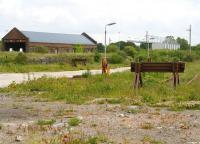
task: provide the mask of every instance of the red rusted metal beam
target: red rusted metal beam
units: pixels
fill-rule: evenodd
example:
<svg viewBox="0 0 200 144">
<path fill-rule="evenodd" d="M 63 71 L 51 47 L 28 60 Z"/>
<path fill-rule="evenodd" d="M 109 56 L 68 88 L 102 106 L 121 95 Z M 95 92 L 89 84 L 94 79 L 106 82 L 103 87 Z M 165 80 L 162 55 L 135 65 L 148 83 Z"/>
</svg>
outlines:
<svg viewBox="0 0 200 144">
<path fill-rule="evenodd" d="M 135 88 L 138 88 L 143 85 L 142 81 L 142 77 L 141 73 L 144 72 L 169 72 L 173 73 L 174 88 L 175 87 L 180 83 L 179 77 L 179 73 L 183 73 L 185 69 L 185 63 L 181 62 L 149 62 L 147 63 L 131 63 L 131 72 L 135 72 L 135 76 L 134 85 Z"/>
</svg>

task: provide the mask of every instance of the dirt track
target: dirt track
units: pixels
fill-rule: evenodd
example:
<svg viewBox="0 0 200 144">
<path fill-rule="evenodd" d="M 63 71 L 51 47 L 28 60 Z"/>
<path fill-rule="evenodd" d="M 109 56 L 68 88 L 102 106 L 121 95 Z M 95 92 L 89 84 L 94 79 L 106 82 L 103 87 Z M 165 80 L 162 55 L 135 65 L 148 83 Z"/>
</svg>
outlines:
<svg viewBox="0 0 200 144">
<path fill-rule="evenodd" d="M 56 119 L 56 124 L 59 125 L 66 122 L 71 117 L 79 117 L 83 120 L 80 125 L 73 128 L 73 131 L 78 131 L 87 136 L 102 134 L 107 137 L 109 141 L 118 144 L 141 144 L 145 143 L 143 139 L 147 137 L 153 140 L 168 144 L 199 144 L 200 140 L 200 111 L 194 111 L 172 112 L 165 109 L 151 108 L 143 106 L 142 107 L 134 106 L 112 105 L 106 104 L 100 105 L 96 104 L 82 105 L 79 106 L 66 104 L 59 102 L 37 102 L 37 99 L 32 98 L 7 96 L 1 95 L 0 108 L 0 123 L 1 127 L 0 134 L 0 144 L 11 144 L 15 143 L 22 144 L 27 144 L 30 137 L 33 138 L 29 128 L 27 131 L 26 128 L 30 126 L 34 127 L 35 123 L 40 119 Z M 46 131 L 33 130 L 42 137 L 54 136 L 60 132 L 64 132 L 66 130 L 65 125 L 59 129 L 59 132 L 55 133 L 51 128 Z M 16 136 L 22 136 L 22 141 L 18 142 L 15 141 Z"/>
<path fill-rule="evenodd" d="M 79 71 L 72 71 L 54 72 L 39 72 L 21 73 L 0 73 L 0 87 L 6 87 L 12 83 L 12 82 L 21 83 L 25 81 L 36 79 L 37 79 L 43 76 L 59 78 L 57 77 L 66 77 L 71 78 L 75 76 L 79 76 L 86 72 L 86 70 L 81 70 Z M 109 71 L 112 73 L 121 72 L 125 71 L 130 70 L 130 67 L 124 67 L 120 68 L 112 69 Z M 100 70 L 92 70 L 90 71 L 92 75 L 101 74 L 102 71 Z"/>
</svg>

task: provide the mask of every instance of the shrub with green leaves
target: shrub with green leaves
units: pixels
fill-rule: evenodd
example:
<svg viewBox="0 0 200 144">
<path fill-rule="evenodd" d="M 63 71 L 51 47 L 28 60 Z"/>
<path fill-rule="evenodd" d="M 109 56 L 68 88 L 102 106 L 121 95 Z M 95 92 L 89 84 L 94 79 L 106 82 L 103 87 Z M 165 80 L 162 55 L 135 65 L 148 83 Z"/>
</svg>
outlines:
<svg viewBox="0 0 200 144">
<path fill-rule="evenodd" d="M 34 48 L 33 46 L 33 51 L 37 53 L 48 53 L 49 51 L 48 47 L 44 46 L 35 46 Z"/>
<path fill-rule="evenodd" d="M 95 62 L 100 62 L 101 58 L 101 54 L 97 52 L 95 52 L 94 59 Z"/>
<path fill-rule="evenodd" d="M 38 120 L 37 124 L 40 126 L 51 125 L 53 125 L 56 121 L 53 119 L 49 120 Z"/>
<path fill-rule="evenodd" d="M 124 49 L 124 50 L 129 57 L 130 55 L 133 59 L 136 55 L 137 53 L 137 51 L 134 47 L 130 46 L 126 46 Z"/>
<path fill-rule="evenodd" d="M 69 126 L 78 126 L 81 122 L 81 120 L 80 119 L 75 117 L 75 118 L 68 119 L 70 120 L 68 122 Z"/>
<path fill-rule="evenodd" d="M 84 73 L 82 75 L 83 78 L 87 78 L 91 76 L 92 75 L 90 70 L 89 69 Z"/>
<path fill-rule="evenodd" d="M 121 55 L 117 54 L 111 54 L 113 55 L 109 58 L 109 62 L 112 64 L 119 64 L 123 62 L 124 60 L 124 59 Z"/>
<path fill-rule="evenodd" d="M 193 60 L 193 57 L 192 56 L 187 54 L 187 56 L 186 54 L 183 58 L 183 61 L 190 62 L 194 61 Z"/>
<path fill-rule="evenodd" d="M 77 53 L 83 53 L 83 46 L 79 44 L 75 44 L 77 45 L 74 45 L 74 52 Z"/>
<path fill-rule="evenodd" d="M 15 58 L 15 63 L 20 64 L 26 64 L 27 62 L 27 56 L 23 53 L 20 52 Z"/>
<path fill-rule="evenodd" d="M 118 46 L 114 44 L 111 44 L 107 46 L 107 52 L 110 53 L 114 53 L 120 50 Z"/>
</svg>

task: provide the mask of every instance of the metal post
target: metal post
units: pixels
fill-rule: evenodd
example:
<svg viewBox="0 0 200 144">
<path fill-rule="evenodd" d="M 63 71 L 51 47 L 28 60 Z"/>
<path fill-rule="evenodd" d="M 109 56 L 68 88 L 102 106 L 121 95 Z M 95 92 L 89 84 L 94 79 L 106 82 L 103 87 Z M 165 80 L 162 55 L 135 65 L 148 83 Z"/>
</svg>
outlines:
<svg viewBox="0 0 200 144">
<path fill-rule="evenodd" d="M 105 74 L 103 73 L 108 74 L 109 72 L 107 58 L 107 26 L 115 25 L 117 23 L 110 23 L 106 25 L 105 26 L 105 56 L 102 60 L 102 73 Z"/>
<path fill-rule="evenodd" d="M 105 29 L 105 60 L 106 58 L 107 45 L 106 42 L 107 38 L 106 34 L 107 36 L 107 28 L 106 30 L 107 26 L 106 24 Z"/>
<path fill-rule="evenodd" d="M 120 31 L 119 33 L 119 50 L 120 48 Z"/>
<path fill-rule="evenodd" d="M 146 42 L 147 46 L 148 58 L 150 57 L 149 48 L 148 35 L 148 31 L 146 31 Z"/>
<path fill-rule="evenodd" d="M 150 54 L 150 50 L 149 39 L 148 31 L 146 31 L 146 40 L 147 46 L 148 56 L 147 60 L 148 58 L 148 62 L 151 62 Z"/>
<path fill-rule="evenodd" d="M 192 30 L 192 26 L 190 25 L 188 30 L 186 31 L 189 31 L 189 45 L 190 55 L 192 51 L 191 44 L 191 40 Z"/>
<path fill-rule="evenodd" d="M 189 37 L 190 49 L 190 55 L 192 50 L 191 47 L 191 38 L 192 28 L 190 24 L 189 33 Z"/>
</svg>

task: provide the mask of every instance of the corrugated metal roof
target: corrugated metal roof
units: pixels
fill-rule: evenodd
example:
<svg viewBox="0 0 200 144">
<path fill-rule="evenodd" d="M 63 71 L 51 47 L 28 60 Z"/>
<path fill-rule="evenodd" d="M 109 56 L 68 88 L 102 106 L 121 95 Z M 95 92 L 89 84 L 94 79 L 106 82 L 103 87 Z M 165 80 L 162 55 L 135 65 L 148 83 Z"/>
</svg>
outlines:
<svg viewBox="0 0 200 144">
<path fill-rule="evenodd" d="M 54 43 L 69 44 L 79 44 L 94 45 L 94 43 L 85 37 L 86 36 L 75 34 L 67 34 L 51 33 L 39 32 L 25 31 L 21 31 L 28 39 L 29 37 L 29 41 L 32 42 L 50 43 Z"/>
</svg>

